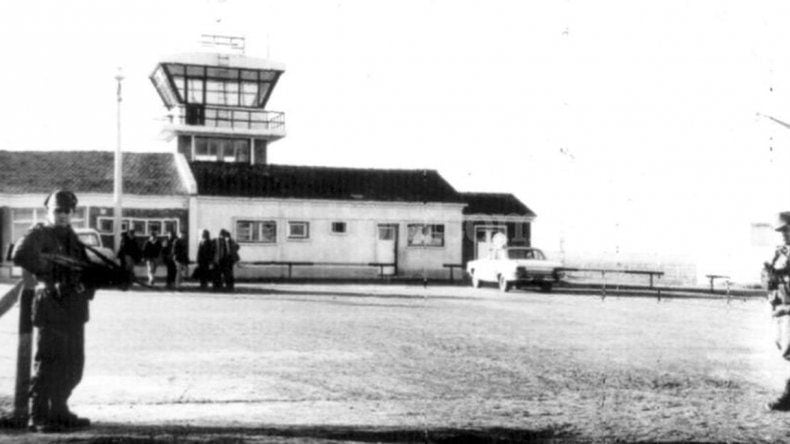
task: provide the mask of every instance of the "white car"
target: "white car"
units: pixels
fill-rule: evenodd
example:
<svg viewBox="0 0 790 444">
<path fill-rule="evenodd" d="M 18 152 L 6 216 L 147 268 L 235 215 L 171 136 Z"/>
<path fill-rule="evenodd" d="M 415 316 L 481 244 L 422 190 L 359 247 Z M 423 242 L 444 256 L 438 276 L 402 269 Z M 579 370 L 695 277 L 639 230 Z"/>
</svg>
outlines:
<svg viewBox="0 0 790 444">
<path fill-rule="evenodd" d="M 81 242 L 87 246 L 91 247 L 97 251 L 102 255 L 113 262 L 118 263 L 115 253 L 109 248 L 104 247 L 102 241 L 100 234 L 95 229 L 87 228 L 75 228 L 74 230 Z M 87 249 L 88 258 L 93 262 L 102 264 L 105 262 L 100 258 L 91 250 Z"/>
<path fill-rule="evenodd" d="M 493 251 L 490 258 L 483 258 L 471 261 L 467 265 L 466 269 L 471 278 L 473 287 L 477 288 L 484 282 L 492 282 L 497 283 L 501 291 L 506 292 L 515 287 L 530 285 L 537 285 L 544 291 L 550 291 L 554 283 L 559 281 L 562 276 L 562 266 L 560 262 L 548 260 L 542 251 L 536 248 L 524 247 L 508 247 L 499 249 Z"/>
</svg>

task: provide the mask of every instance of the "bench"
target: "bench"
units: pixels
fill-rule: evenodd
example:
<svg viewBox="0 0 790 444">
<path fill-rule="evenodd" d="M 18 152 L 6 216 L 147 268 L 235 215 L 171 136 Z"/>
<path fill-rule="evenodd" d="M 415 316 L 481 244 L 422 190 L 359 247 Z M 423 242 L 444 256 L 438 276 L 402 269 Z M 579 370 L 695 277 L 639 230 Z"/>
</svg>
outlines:
<svg viewBox="0 0 790 444">
<path fill-rule="evenodd" d="M 379 268 L 379 275 L 382 279 L 384 276 L 384 267 L 395 267 L 396 263 L 364 262 L 326 262 L 304 261 L 253 261 L 249 262 L 243 262 L 244 265 L 261 266 L 288 266 L 288 279 L 292 278 L 292 270 L 294 266 L 356 266 L 365 267 L 370 266 Z"/>
<path fill-rule="evenodd" d="M 714 294 L 714 281 L 717 279 L 724 279 L 729 280 L 730 276 L 727 275 L 709 274 L 705 276 L 708 278 L 710 282 L 710 292 Z"/>
</svg>

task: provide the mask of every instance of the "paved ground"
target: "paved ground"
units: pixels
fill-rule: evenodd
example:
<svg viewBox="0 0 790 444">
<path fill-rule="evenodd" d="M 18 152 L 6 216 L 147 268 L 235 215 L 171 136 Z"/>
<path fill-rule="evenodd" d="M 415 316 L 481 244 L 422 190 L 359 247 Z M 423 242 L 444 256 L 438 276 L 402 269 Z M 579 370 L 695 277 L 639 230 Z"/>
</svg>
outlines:
<svg viewBox="0 0 790 444">
<path fill-rule="evenodd" d="M 242 285 L 237 294 L 125 292 L 102 291 L 94 301 L 88 332 L 86 375 L 72 399 L 73 409 L 98 423 L 89 433 L 68 435 L 73 440 L 125 439 L 131 442 L 142 440 L 311 440 L 401 441 L 483 440 L 485 436 L 504 440 L 670 440 L 783 441 L 790 439 L 790 415 L 764 413 L 760 406 L 778 391 L 790 369 L 772 351 L 768 309 L 761 301 L 670 299 L 582 296 L 519 291 L 503 294 L 491 288 L 348 285 Z M 0 319 L 0 398 L 12 395 L 17 311 L 13 309 Z M 11 433 L 4 438 L 24 443 L 32 435 Z"/>
</svg>

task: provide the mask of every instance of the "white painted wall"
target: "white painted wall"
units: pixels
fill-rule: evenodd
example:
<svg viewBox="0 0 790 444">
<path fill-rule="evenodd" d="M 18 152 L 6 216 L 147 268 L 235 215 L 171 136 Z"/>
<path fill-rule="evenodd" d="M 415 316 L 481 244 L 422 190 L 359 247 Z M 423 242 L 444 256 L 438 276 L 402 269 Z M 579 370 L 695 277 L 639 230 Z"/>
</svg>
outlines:
<svg viewBox="0 0 790 444">
<path fill-rule="evenodd" d="M 362 202 L 288 199 L 289 200 L 196 197 L 196 210 L 197 220 L 190 235 L 190 252 L 196 252 L 200 231 L 207 228 L 215 238 L 221 228 L 226 228 L 236 240 L 236 220 L 272 220 L 277 222 L 277 242 L 273 244 L 241 243 L 240 255 L 243 262 L 265 261 L 360 262 L 376 262 L 377 225 L 383 223 L 395 223 L 399 225 L 398 242 L 399 275 L 404 276 L 442 278 L 450 276 L 443 263 L 461 263 L 462 219 L 462 204 Z M 445 243 L 443 247 L 407 247 L 407 225 L 411 223 L 445 224 Z M 370 267 L 295 267 L 293 276 L 375 276 L 379 271 Z M 288 273 L 286 267 L 243 267 L 236 273 L 242 276 L 283 276 Z M 310 223 L 310 237 L 306 240 L 287 240 L 287 226 L 289 221 L 305 221 Z M 331 222 L 346 222 L 347 234 L 331 233 Z"/>
</svg>

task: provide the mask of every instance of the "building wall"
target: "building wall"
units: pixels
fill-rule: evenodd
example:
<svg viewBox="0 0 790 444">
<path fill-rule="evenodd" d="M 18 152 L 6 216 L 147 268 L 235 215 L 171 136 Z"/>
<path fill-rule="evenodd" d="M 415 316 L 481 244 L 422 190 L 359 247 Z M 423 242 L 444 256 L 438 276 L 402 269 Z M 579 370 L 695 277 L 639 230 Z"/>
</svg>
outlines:
<svg viewBox="0 0 790 444">
<path fill-rule="evenodd" d="M 239 239 L 236 224 L 237 220 L 263 220 L 276 222 L 276 242 L 267 244 L 240 242 L 243 266 L 238 270 L 239 276 L 283 276 L 288 270 L 283 266 L 255 267 L 250 262 L 270 261 L 323 262 L 338 264 L 379 262 L 381 258 L 377 252 L 378 224 L 398 224 L 397 260 L 399 276 L 445 278 L 450 273 L 442 264 L 461 262 L 461 212 L 463 205 L 455 204 L 392 203 L 304 200 L 290 199 L 286 200 L 197 197 L 197 225 L 192 232 L 191 251 L 196 252 L 200 229 L 208 229 L 214 238 L 222 227 L 230 231 L 234 239 Z M 374 267 L 339 266 L 294 267 L 292 276 L 335 276 L 339 277 L 374 276 L 380 271 Z M 407 246 L 408 224 L 440 224 L 444 226 L 444 246 Z M 309 222 L 309 238 L 302 240 L 287 239 L 287 226 L 289 221 Z M 345 222 L 348 228 L 345 234 L 331 233 L 332 222 Z"/>
</svg>

